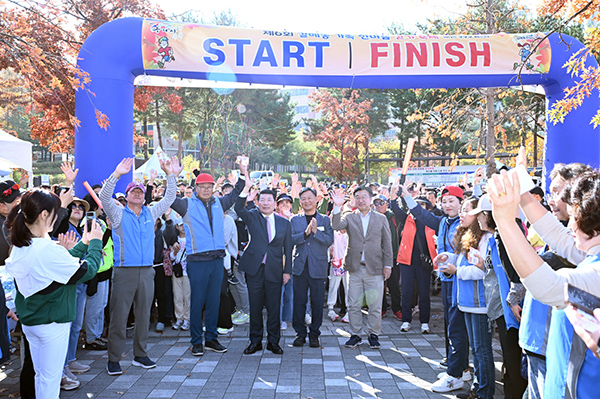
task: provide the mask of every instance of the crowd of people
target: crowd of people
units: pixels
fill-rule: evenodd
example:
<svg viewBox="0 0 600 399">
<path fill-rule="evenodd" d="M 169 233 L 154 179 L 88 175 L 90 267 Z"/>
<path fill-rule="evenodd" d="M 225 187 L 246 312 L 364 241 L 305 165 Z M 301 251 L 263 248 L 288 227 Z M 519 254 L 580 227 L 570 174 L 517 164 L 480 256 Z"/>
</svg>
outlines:
<svg viewBox="0 0 600 399">
<path fill-rule="evenodd" d="M 471 385 L 457 397 L 493 399 L 497 379 L 491 340 L 497 330 L 502 352 L 502 376 L 505 398 L 595 398 L 594 383 L 600 375 L 600 320 L 596 329 L 578 321 L 581 313 L 574 306 L 565 307 L 565 282 L 600 297 L 600 172 L 581 164 L 555 165 L 547 199 L 538 187 L 522 193 L 517 173 L 504 171 L 486 182 L 481 167 L 468 180 L 439 189 L 397 180 L 391 185 L 319 182 L 313 175 L 303 184 L 294 173 L 291 185 L 282 184 L 276 174 L 270 181 L 253 181 L 244 162 L 239 163 L 239 172 L 215 180 L 209 173 L 196 173 L 192 184 L 176 181 L 182 169 L 177 158 L 160 161 L 167 180 L 160 184 L 153 173 L 149 182 L 129 181 L 124 193 L 114 193 L 120 179 L 130 173 L 134 159 L 123 159 L 107 179 L 80 198 L 74 195 L 73 183 L 78 172 L 66 163 L 62 166 L 66 182 L 64 186 L 23 189 L 13 181 L 0 182 L 0 259 L 16 285 L 15 312 L 5 308 L 0 327 L 5 332 L 7 317 L 19 321 L 25 344 L 20 390 L 23 398 L 58 398 L 60 389 L 71 390 L 81 385 L 75 374 L 87 372 L 90 367 L 76 360 L 79 337 L 85 335 L 85 349 L 108 351 L 107 373 L 114 376 L 122 374 L 121 365 L 128 329 L 133 329 L 133 366 L 149 369 L 156 367 L 147 350 L 149 325 L 159 333 L 168 328 L 191 331 L 191 356 L 228 351 L 218 338 L 233 331 L 235 325 L 249 324 L 249 341 L 243 353 L 249 355 L 263 350 L 264 327 L 263 312 L 266 308 L 266 350 L 281 355 L 281 331 L 291 326 L 296 334 L 292 347 L 320 348 L 322 318 L 348 323 L 348 349 L 361 345 L 365 336 L 371 349 L 379 349 L 382 317 L 396 317 L 402 333 L 413 329 L 413 315 L 418 313 L 420 333 L 430 334 L 432 279 L 439 279 L 444 310 L 445 356 L 439 363 L 444 370 L 430 389 L 444 394 Z M 0 358 L 8 361 L 10 339 L 0 333 Z M 526 167 L 523 149 L 516 164 Z"/>
</svg>

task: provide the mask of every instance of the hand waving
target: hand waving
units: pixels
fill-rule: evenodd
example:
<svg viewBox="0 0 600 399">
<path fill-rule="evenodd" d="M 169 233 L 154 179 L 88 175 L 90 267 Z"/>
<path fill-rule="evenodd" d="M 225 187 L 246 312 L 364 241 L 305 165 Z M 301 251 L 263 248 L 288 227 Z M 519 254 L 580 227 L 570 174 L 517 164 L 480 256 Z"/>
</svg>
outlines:
<svg viewBox="0 0 600 399">
<path fill-rule="evenodd" d="M 117 166 L 114 172 L 113 173 L 115 177 L 119 178 L 123 175 L 129 173 L 132 167 L 134 160 L 133 158 L 124 158 Z"/>
<path fill-rule="evenodd" d="M 71 185 L 73 184 L 78 173 L 79 169 L 74 170 L 72 165 L 68 162 L 63 162 L 60 167 L 64 175 L 67 180 L 67 185 Z"/>
</svg>

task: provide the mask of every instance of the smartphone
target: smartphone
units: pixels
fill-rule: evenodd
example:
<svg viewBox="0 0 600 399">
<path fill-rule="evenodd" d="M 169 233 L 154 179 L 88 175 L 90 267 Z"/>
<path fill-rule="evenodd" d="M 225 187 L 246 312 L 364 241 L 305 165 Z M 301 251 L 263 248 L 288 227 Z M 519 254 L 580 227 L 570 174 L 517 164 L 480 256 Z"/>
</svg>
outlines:
<svg viewBox="0 0 600 399">
<path fill-rule="evenodd" d="M 237 164 L 241 165 L 248 166 L 249 162 L 249 157 L 245 156 L 237 156 L 236 161 Z"/>
<path fill-rule="evenodd" d="M 54 189 L 55 194 L 60 195 L 63 191 L 63 189 L 65 193 L 66 192 L 70 190 L 70 187 L 59 186 L 55 186 Z"/>
<path fill-rule="evenodd" d="M 593 315 L 593 310 L 600 307 L 600 298 L 586 291 L 580 289 L 568 283 L 565 283 L 565 303 L 566 303 L 588 314 Z"/>
<path fill-rule="evenodd" d="M 96 212 L 92 212 L 87 212 L 86 215 L 86 220 L 87 232 L 90 232 L 92 228 L 93 223 L 97 222 L 96 221 Z"/>
</svg>

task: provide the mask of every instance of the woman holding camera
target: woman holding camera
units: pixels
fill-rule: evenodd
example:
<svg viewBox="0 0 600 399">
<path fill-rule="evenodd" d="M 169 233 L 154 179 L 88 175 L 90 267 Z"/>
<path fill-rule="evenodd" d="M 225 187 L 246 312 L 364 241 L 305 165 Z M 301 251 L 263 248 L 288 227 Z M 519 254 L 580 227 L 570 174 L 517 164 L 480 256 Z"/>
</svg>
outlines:
<svg viewBox="0 0 600 399">
<path fill-rule="evenodd" d="M 64 363 L 66 356 L 71 322 L 75 319 L 77 299 L 77 284 L 91 279 L 96 273 L 100 265 L 102 254 L 102 231 L 98 225 L 93 224 L 90 233 L 85 230 L 81 241 L 68 251 L 48 237 L 51 231 L 61 204 L 59 197 L 53 193 L 43 190 L 32 190 L 23 194 L 21 204 L 13 209 L 9 215 L 6 223 L 13 246 L 9 257 L 6 261 L 6 271 L 14 277 L 17 288 L 16 307 L 25 333 L 29 342 L 35 373 L 36 398 L 58 398 Z M 65 238 L 61 237 L 62 243 L 70 247 Z M 86 261 L 80 261 L 85 255 Z"/>
</svg>

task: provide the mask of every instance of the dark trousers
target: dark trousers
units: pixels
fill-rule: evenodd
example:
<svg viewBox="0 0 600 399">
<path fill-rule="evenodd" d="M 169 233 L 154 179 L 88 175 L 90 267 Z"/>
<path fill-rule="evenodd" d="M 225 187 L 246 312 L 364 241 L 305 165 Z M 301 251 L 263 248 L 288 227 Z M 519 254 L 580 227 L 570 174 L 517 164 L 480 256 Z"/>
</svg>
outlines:
<svg viewBox="0 0 600 399">
<path fill-rule="evenodd" d="M 419 313 L 419 319 L 421 323 L 429 323 L 430 317 L 430 296 L 429 291 L 431 275 L 431 271 L 427 270 L 419 265 L 405 265 L 401 264 L 400 266 L 402 277 L 402 322 L 412 322 L 412 311 L 411 306 L 416 281 L 418 295 Z"/>
<path fill-rule="evenodd" d="M 217 339 L 217 326 L 219 310 L 221 289 L 224 271 L 223 264 L 223 258 L 206 261 L 188 261 L 187 266 L 187 271 L 190 282 L 191 292 L 190 305 L 191 345 L 203 344 L 203 323 L 206 327 L 205 338 L 206 342 Z M 203 309 L 204 310 L 204 321 L 203 318 Z"/>
<path fill-rule="evenodd" d="M 319 279 L 310 277 L 308 268 L 306 265 L 303 271 L 300 275 L 294 275 L 293 282 L 293 327 L 296 333 L 300 337 L 306 337 L 307 333 L 307 327 L 305 323 L 305 317 L 309 288 L 310 290 L 310 296 L 312 315 L 312 323 L 309 327 L 309 335 L 318 337 L 320 334 L 320 328 L 322 324 L 323 314 L 323 309 L 325 285 L 325 278 Z"/>
<path fill-rule="evenodd" d="M 23 366 L 21 370 L 20 377 L 20 394 L 22 399 L 36 399 L 35 388 L 35 372 L 30 352 L 29 344 L 26 338 L 25 334 L 23 334 L 22 338 L 24 341 L 24 355 Z"/>
<path fill-rule="evenodd" d="M 504 394 L 506 399 L 521 399 L 527 387 L 527 381 L 520 374 L 522 351 L 519 345 L 519 330 L 514 328 L 507 331 L 504 316 L 496 319 L 502 351 L 504 367 Z"/>
<path fill-rule="evenodd" d="M 262 311 L 265 306 L 267 310 L 267 342 L 278 344 L 280 339 L 280 310 L 282 282 L 271 282 L 265 280 L 265 267 L 262 263 L 257 272 L 254 276 L 246 275 L 247 284 L 249 296 L 250 314 L 250 342 L 257 344 L 261 342 L 263 337 L 263 320 Z"/>
<path fill-rule="evenodd" d="M 464 313 L 459 310 L 457 306 L 452 306 L 452 292 L 453 282 L 442 281 L 442 295 L 447 323 L 448 349 L 447 358 L 448 364 L 447 373 L 456 378 L 461 378 L 464 370 L 468 369 L 469 365 L 469 346 L 468 335 L 466 327 Z"/>
<path fill-rule="evenodd" d="M 228 286 L 227 275 L 223 272 L 222 286 L 221 284 L 220 301 L 218 318 L 217 327 L 222 328 L 230 329 L 233 325 L 231 316 L 232 312 L 232 305 L 229 291 Z"/>
<path fill-rule="evenodd" d="M 158 313 L 158 321 L 166 325 L 170 325 L 171 320 L 173 317 L 174 311 L 172 287 L 172 280 L 170 276 L 169 277 L 165 276 L 164 269 L 161 264 L 160 266 L 154 266 L 155 273 L 154 281 L 155 285 L 153 307 L 156 305 Z"/>
<path fill-rule="evenodd" d="M 400 265 L 394 262 L 395 264 L 392 269 L 391 277 L 385 282 L 387 286 L 390 295 L 391 303 L 391 308 L 393 312 L 397 312 L 402 310 L 401 305 L 400 275 L 401 275 Z M 382 311 L 388 310 L 387 302 L 384 294 Z"/>
</svg>

